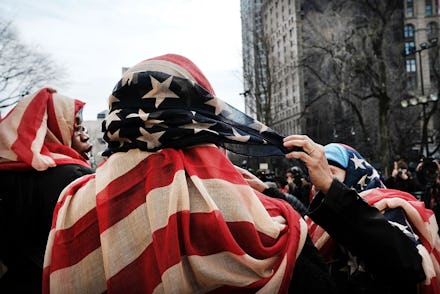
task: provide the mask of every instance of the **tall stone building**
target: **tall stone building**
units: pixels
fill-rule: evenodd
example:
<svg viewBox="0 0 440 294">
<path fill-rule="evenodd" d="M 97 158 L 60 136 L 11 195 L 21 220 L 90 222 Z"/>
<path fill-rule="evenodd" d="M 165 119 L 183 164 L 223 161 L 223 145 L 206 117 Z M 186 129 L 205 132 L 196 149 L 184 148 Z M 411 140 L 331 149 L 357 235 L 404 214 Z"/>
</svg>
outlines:
<svg viewBox="0 0 440 294">
<path fill-rule="evenodd" d="M 270 1 L 256 0 L 241 0 L 243 64 L 245 107 L 246 113 L 269 125 L 274 129 L 286 135 L 296 133 L 303 133 L 305 127 L 301 116 L 304 106 L 302 91 L 302 77 L 301 72 L 298 68 L 298 59 L 300 55 L 301 29 L 299 18 L 300 10 L 300 2 L 296 0 L 274 0 Z"/>
<path fill-rule="evenodd" d="M 334 141 L 343 142 L 357 147 L 366 154 L 379 158 L 385 149 L 392 155 L 420 155 L 423 145 L 429 145 L 429 150 L 434 150 L 440 137 L 436 111 L 427 124 L 422 123 L 434 104 L 429 101 L 424 105 L 405 109 L 401 107 L 400 100 L 405 93 L 418 98 L 423 95 L 429 99 L 434 99 L 438 96 L 440 75 L 439 48 L 436 43 L 439 32 L 439 0 L 403 0 L 389 5 L 389 17 L 392 13 L 392 20 L 387 18 L 379 56 L 373 49 L 378 43 L 369 42 L 364 49 L 359 43 L 368 29 L 374 34 L 374 26 L 381 23 L 379 14 L 374 15 L 374 10 L 364 11 L 357 1 L 349 1 L 350 7 L 346 8 L 341 1 L 317 0 L 241 0 L 243 62 L 245 109 L 247 113 L 266 123 L 282 134 L 307 133 L 322 144 Z M 320 34 L 333 35 L 332 29 L 343 31 L 333 33 L 340 39 L 329 55 L 329 61 L 321 66 L 319 58 L 311 61 L 318 61 L 314 69 L 321 77 L 310 76 L 298 66 L 309 51 L 303 51 L 305 45 L 310 47 L 310 39 L 315 38 L 319 42 Z M 333 79 L 335 92 L 325 91 L 316 80 L 327 81 L 326 74 L 342 77 L 340 81 Z M 309 26 L 303 27 L 311 14 L 318 16 L 315 30 L 311 36 Z M 372 93 L 376 100 L 356 99 L 365 93 Z M 366 79 L 362 71 L 374 73 L 379 79 Z M 337 67 L 339 57 L 343 66 L 340 72 L 334 70 L 329 64 Z M 375 83 L 385 89 L 374 92 L 369 87 Z M 387 114 L 381 122 L 376 118 L 383 109 Z M 390 128 L 389 133 L 378 135 L 385 125 Z M 345 43 L 343 36 L 350 37 L 351 31 L 356 36 Z M 377 7 L 385 8 L 388 3 L 376 2 Z M 398 122 L 403 115 L 408 116 L 403 124 Z M 346 19 L 338 23 L 338 12 Z M 344 22 L 350 27 L 337 27 Z M 328 17 L 328 13 L 334 13 L 328 20 L 321 20 Z M 362 62 L 368 63 L 372 61 L 371 66 L 365 66 Z M 387 68 L 383 71 L 379 70 L 383 65 Z M 387 105 L 381 103 L 388 99 Z M 381 146 L 386 141 L 388 146 Z M 363 116 L 364 121 L 357 120 Z M 400 54 L 403 48 L 405 55 Z M 333 7 L 332 11 L 325 9 Z"/>
<path fill-rule="evenodd" d="M 422 105 L 422 119 L 428 116 L 432 108 L 432 104 L 436 103 L 438 99 L 439 89 L 439 70 L 435 68 L 439 64 L 438 57 L 439 48 L 438 44 L 440 16 L 438 0 L 427 0 L 423 1 L 405 0 L 405 24 L 404 29 L 405 47 L 404 52 L 406 57 L 407 87 L 407 91 L 408 95 L 402 101 L 403 107 Z M 434 112 L 426 125 L 426 130 L 422 129 L 425 125 L 421 121 L 422 133 L 422 149 L 420 153 L 426 154 L 431 152 L 436 149 L 440 135 L 438 130 L 439 126 L 438 115 Z"/>
<path fill-rule="evenodd" d="M 407 86 L 408 90 L 415 90 L 421 94 L 429 95 L 437 91 L 438 84 L 437 79 L 433 78 L 433 66 L 430 57 L 434 51 L 438 51 L 438 48 L 436 48 L 439 35 L 439 23 L 440 19 L 439 12 L 438 0 L 405 0 L 405 21 L 404 34 L 405 42 L 406 70 L 409 75 Z"/>
</svg>

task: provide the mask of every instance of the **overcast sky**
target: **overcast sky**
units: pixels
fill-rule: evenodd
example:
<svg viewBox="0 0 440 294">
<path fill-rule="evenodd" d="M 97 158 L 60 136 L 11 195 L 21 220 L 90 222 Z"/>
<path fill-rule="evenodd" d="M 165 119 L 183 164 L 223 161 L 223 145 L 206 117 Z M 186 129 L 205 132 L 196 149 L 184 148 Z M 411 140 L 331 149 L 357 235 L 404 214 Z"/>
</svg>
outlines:
<svg viewBox="0 0 440 294">
<path fill-rule="evenodd" d="M 167 53 L 176 53 L 186 56 L 199 66 L 210 81 L 218 97 L 239 109 L 244 110 L 243 97 L 238 94 L 243 91 L 242 78 L 240 0 L 70 0 L 0 0 L 0 12 L 5 18 L 11 20 L 22 41 L 42 52 L 50 54 L 54 61 L 66 71 L 67 83 L 56 87 L 59 93 L 73 98 L 77 98 L 87 103 L 84 110 L 85 120 L 95 119 L 98 112 L 107 109 L 107 99 L 121 75 L 121 67 L 130 67 L 145 59 Z"/>
</svg>

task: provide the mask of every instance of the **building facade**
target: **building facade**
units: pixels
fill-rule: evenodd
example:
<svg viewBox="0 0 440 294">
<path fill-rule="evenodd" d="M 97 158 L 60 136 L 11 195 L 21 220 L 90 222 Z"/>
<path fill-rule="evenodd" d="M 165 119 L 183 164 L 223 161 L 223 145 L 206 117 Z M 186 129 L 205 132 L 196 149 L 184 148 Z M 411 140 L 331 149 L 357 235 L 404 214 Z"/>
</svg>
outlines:
<svg viewBox="0 0 440 294">
<path fill-rule="evenodd" d="M 407 75 L 406 96 L 401 102 L 403 107 L 414 106 L 422 106 L 422 118 L 421 123 L 422 133 L 421 146 L 417 147 L 422 154 L 429 155 L 436 147 L 439 136 L 438 128 L 439 124 L 438 119 L 438 115 L 434 112 L 430 114 L 434 102 L 437 103 L 439 90 L 439 73 L 438 66 L 439 48 L 438 44 L 440 19 L 439 0 L 404 0 L 404 51 Z M 424 122 L 425 118 L 429 121 Z"/>
<path fill-rule="evenodd" d="M 438 0 L 405 0 L 405 19 L 404 34 L 405 42 L 406 70 L 409 75 L 407 89 L 415 91 L 422 95 L 430 94 L 437 91 L 437 82 L 434 77 L 432 64 L 430 58 L 430 51 L 434 51 L 437 44 L 439 31 L 439 19 L 440 21 Z"/>
<path fill-rule="evenodd" d="M 303 133 L 305 127 L 301 116 L 304 106 L 302 91 L 302 74 L 298 67 L 301 47 L 301 39 L 300 4 L 299 0 L 241 0 L 243 62 L 245 109 L 246 113 L 269 125 L 274 129 L 286 135 L 296 133 Z"/>
<path fill-rule="evenodd" d="M 302 34 L 306 34 L 302 27 L 304 20 L 301 18 L 313 9 L 319 10 L 332 1 L 318 0 L 307 1 L 293 0 L 241 0 L 242 39 L 245 109 L 247 113 L 265 123 L 285 135 L 296 133 L 308 133 L 324 144 L 329 140 L 339 140 L 358 146 L 363 143 L 357 140 L 358 134 L 365 134 L 356 130 L 355 119 L 346 116 L 352 115 L 349 107 L 339 114 L 335 113 L 329 116 L 325 112 L 330 112 L 329 104 L 316 106 L 320 113 L 313 114 L 313 109 L 309 110 L 305 108 L 305 102 L 316 96 L 309 90 L 315 90 L 314 85 L 304 78 L 304 74 L 299 66 L 305 41 Z M 404 49 L 404 58 L 399 57 L 401 61 L 387 63 L 395 67 L 388 81 L 396 80 L 389 95 L 393 99 L 392 108 L 395 99 L 398 106 L 401 93 L 407 93 L 417 97 L 424 96 L 430 99 L 437 99 L 439 91 L 440 70 L 438 54 L 440 46 L 437 46 L 439 30 L 439 0 L 402 0 L 399 8 L 395 10 L 399 16 L 395 18 L 397 23 L 387 22 L 400 38 L 389 39 L 384 43 L 397 42 L 394 46 L 383 47 L 394 47 L 396 52 L 387 50 L 387 54 L 398 55 L 399 48 Z M 429 100 L 423 108 L 413 108 L 405 113 L 414 117 L 418 116 L 420 134 L 425 133 L 420 140 L 418 130 L 411 139 L 415 149 L 422 150 L 423 144 L 428 145 L 427 150 L 435 149 L 436 144 L 425 143 L 438 141 L 436 117 L 438 113 L 434 113 L 428 123 L 424 123 L 425 119 L 430 117 L 429 112 L 431 105 Z M 362 16 L 363 10 L 354 10 L 351 25 L 356 25 L 356 18 L 368 22 L 368 13 Z M 338 136 L 334 125 L 333 134 L 328 130 L 329 122 L 349 131 L 346 136 Z M 313 117 L 322 117 L 322 123 L 312 122 L 303 118 L 308 113 Z M 361 112 L 370 113 L 373 105 L 358 108 Z M 372 139 L 364 145 L 378 143 Z M 373 124 L 367 123 L 367 127 L 371 128 Z M 362 80 L 357 81 L 362 87 Z M 314 125 L 318 131 L 311 129 Z M 368 129 L 373 134 L 378 133 Z M 368 87 L 368 82 L 363 86 Z"/>
</svg>

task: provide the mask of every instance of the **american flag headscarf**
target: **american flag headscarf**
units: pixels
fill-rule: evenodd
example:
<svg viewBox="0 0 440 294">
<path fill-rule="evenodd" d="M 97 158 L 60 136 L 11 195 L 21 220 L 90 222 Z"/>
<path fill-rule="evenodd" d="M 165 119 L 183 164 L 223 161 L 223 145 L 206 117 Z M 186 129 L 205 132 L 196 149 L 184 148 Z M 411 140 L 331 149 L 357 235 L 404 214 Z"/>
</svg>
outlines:
<svg viewBox="0 0 440 294">
<path fill-rule="evenodd" d="M 307 226 L 298 213 L 285 201 L 264 196 L 251 188 L 220 149 L 206 136 L 206 142 L 197 138 L 196 145 L 183 148 L 163 148 L 168 144 L 152 135 L 142 134 L 142 140 L 136 139 L 148 124 L 159 125 L 155 120 L 171 120 L 162 116 L 153 118 L 139 109 L 138 99 L 131 100 L 127 95 L 144 96 L 146 91 L 138 88 L 140 73 L 146 71 L 152 84 L 159 83 L 150 95 L 151 107 L 169 105 L 170 88 L 191 86 L 185 99 L 200 93 L 193 92 L 195 83 L 205 83 L 204 88 L 212 92 L 206 79 L 195 65 L 182 56 L 166 55 L 134 67 L 122 78 L 135 88 L 125 87 L 124 96 L 110 96 L 112 113 L 103 125 L 109 142 L 117 142 L 116 133 L 121 143 L 109 144 L 110 156 L 96 171 L 95 175 L 84 176 L 71 184 L 64 190 L 55 209 L 53 223 L 46 250 L 44 265 L 43 292 L 78 293 L 232 293 L 236 292 L 287 293 L 297 257 L 301 251 L 307 235 Z M 135 101 L 135 106 L 118 104 L 119 110 L 115 110 L 115 101 Z M 191 82 L 180 84 L 172 82 L 184 74 Z M 189 135 L 182 128 L 183 141 L 190 142 Z M 154 150 L 161 146 L 162 150 L 152 151 L 143 150 L 149 146 Z M 194 136 L 200 133 L 190 124 Z M 131 125 L 134 133 L 128 133 Z"/>
<path fill-rule="evenodd" d="M 386 188 L 380 179 L 379 172 L 352 147 L 341 143 L 331 143 L 324 146 L 325 154 L 329 164 L 337 166 L 345 170 L 347 172 L 343 183 L 349 187 L 356 189 L 357 193 L 374 188 Z"/>
<path fill-rule="evenodd" d="M 214 143 L 222 146 L 236 153 L 254 156 L 263 156 L 284 155 L 287 151 L 283 145 L 283 137 L 271 129 L 217 98 L 209 82 L 191 61 L 181 56 L 170 54 L 153 59 L 145 60 L 127 71 L 115 87 L 109 101 L 110 113 L 103 123 L 104 138 L 108 143 L 108 148 L 104 155 L 135 148 L 148 151 L 155 151 L 165 148 L 179 148 L 196 145 L 202 143 Z"/>
<path fill-rule="evenodd" d="M 0 119 L 0 170 L 24 170 L 33 169 L 41 171 L 58 165 L 69 164 L 79 164 L 85 166 L 89 166 L 88 162 L 76 151 L 71 146 L 75 123 L 75 117 L 78 112 L 82 110 L 84 102 L 58 94 L 55 90 L 48 88 L 43 88 L 35 93 L 27 96 L 20 100 L 17 104 L 4 118 Z"/>
</svg>

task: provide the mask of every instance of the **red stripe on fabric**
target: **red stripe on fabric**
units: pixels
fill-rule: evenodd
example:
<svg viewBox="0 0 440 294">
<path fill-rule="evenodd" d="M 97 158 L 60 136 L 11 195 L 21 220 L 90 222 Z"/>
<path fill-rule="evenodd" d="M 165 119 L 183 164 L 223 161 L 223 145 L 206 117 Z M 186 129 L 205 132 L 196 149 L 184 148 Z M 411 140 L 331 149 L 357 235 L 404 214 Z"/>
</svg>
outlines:
<svg viewBox="0 0 440 294">
<path fill-rule="evenodd" d="M 154 245 L 149 245 L 138 258 L 125 267 L 114 276 L 109 278 L 107 282 L 108 291 L 114 293 L 153 293 L 153 291 L 161 282 L 161 274 L 156 264 L 158 264 L 154 250 L 149 249 Z"/>
<path fill-rule="evenodd" d="M 59 230 L 55 233 L 52 251 L 50 270 L 51 272 L 74 265 L 83 259 L 93 251 L 100 247 L 100 239 L 97 216 L 95 208 L 87 213 L 75 223 L 72 227 L 63 230 Z"/>
<path fill-rule="evenodd" d="M 79 100 L 75 99 L 74 102 L 75 103 L 74 106 L 74 111 L 75 117 L 79 111 L 84 108 L 85 103 Z"/>
<path fill-rule="evenodd" d="M 21 121 L 17 128 L 17 132 L 20 136 L 20 139 L 14 142 L 11 146 L 11 150 L 15 151 L 20 150 L 19 152 L 15 152 L 17 155 L 20 154 L 17 159 L 30 164 L 32 163 L 33 155 L 30 147 L 33 141 L 35 140 L 38 130 L 41 126 L 42 121 L 45 114 L 45 110 L 47 102 L 51 97 L 53 95 L 46 88 L 36 94 L 35 98 L 30 101 L 24 112 L 22 116 Z M 28 123 L 30 119 L 34 123 Z"/>
<path fill-rule="evenodd" d="M 197 66 L 190 60 L 185 57 L 179 55 L 173 54 L 167 54 L 161 56 L 155 57 L 147 60 L 164 60 L 175 64 L 180 66 L 188 72 L 196 81 L 200 85 L 210 92 L 211 94 L 216 95 L 211 85 L 208 80 Z"/>
<path fill-rule="evenodd" d="M 161 152 L 151 155 L 128 172 L 110 183 L 97 195 L 97 205 L 99 205 L 99 217 L 104 221 L 99 223 L 102 231 L 107 229 L 114 224 L 125 217 L 140 205 L 145 202 L 146 196 L 152 189 L 167 186 L 171 184 L 177 171 L 185 169 L 188 174 L 197 176 L 203 179 L 222 179 L 232 183 L 245 184 L 244 180 L 238 172 L 234 173 L 235 169 L 217 147 L 199 147 L 185 150 L 165 149 Z M 156 172 L 160 169 L 160 173 Z"/>
<path fill-rule="evenodd" d="M 246 254 L 240 246 L 245 244 L 246 253 L 258 259 L 268 258 L 277 255 L 281 256 L 286 247 L 287 237 L 281 236 L 282 240 L 278 240 L 279 244 L 271 248 L 265 247 L 259 239 L 262 235 L 255 230 L 253 224 L 245 222 L 224 223 L 222 217 L 218 212 L 204 213 L 190 213 L 186 211 L 178 213 L 170 217 L 167 226 L 154 232 L 153 237 L 153 243 L 134 261 L 123 269 L 108 281 L 113 291 L 125 289 L 132 287 L 128 283 L 144 287 L 150 291 L 161 283 L 161 275 L 169 268 L 181 262 L 183 256 L 206 256 L 223 252 L 230 252 L 236 255 Z"/>
<path fill-rule="evenodd" d="M 86 165 L 86 166 L 90 166 L 90 165 L 87 160 L 86 160 L 76 151 L 70 147 L 65 145 L 62 145 L 58 143 L 49 142 L 45 142 L 45 145 L 42 147 L 45 149 L 45 153 L 50 154 L 49 152 L 54 153 L 62 154 L 66 156 L 70 157 L 70 159 L 68 158 L 58 159 L 54 159 L 56 163 L 60 162 L 64 162 L 64 164 L 72 163 L 76 163 L 80 161 L 82 161 L 81 165 L 87 164 Z"/>
<path fill-rule="evenodd" d="M 150 190 L 157 187 L 169 185 L 172 181 L 178 167 L 174 161 L 170 161 L 166 165 L 163 155 L 160 153 L 148 157 L 122 176 L 109 183 L 97 196 L 98 216 L 99 214 L 101 233 L 131 213 L 134 209 L 146 202 L 146 196 Z M 162 171 L 158 174 L 157 170 Z"/>
<path fill-rule="evenodd" d="M 440 265 L 440 253 L 437 248 L 434 248 L 430 254 L 432 254 L 435 258 Z"/>
<path fill-rule="evenodd" d="M 67 198 L 71 197 L 75 197 L 71 195 L 73 195 L 82 187 L 89 181 L 95 178 L 95 174 L 88 174 L 90 175 L 85 175 L 75 180 L 75 184 L 72 184 L 65 192 L 59 196 L 63 197 L 57 202 L 55 207 L 54 210 L 52 221 L 52 229 L 55 228 L 56 222 L 58 218 L 58 214 L 60 209 L 64 204 Z"/>
<path fill-rule="evenodd" d="M 49 294 L 50 292 L 50 266 L 48 266 L 43 268 L 42 289 L 42 294 Z"/>
<path fill-rule="evenodd" d="M 219 148 L 212 146 L 201 146 L 203 147 L 191 148 L 184 150 L 185 154 L 185 169 L 190 176 L 196 176 L 202 179 L 208 179 L 215 178 L 224 180 L 234 184 L 242 184 L 246 185 L 246 183 L 242 176 L 235 168 L 229 160 L 224 155 Z"/>
</svg>

